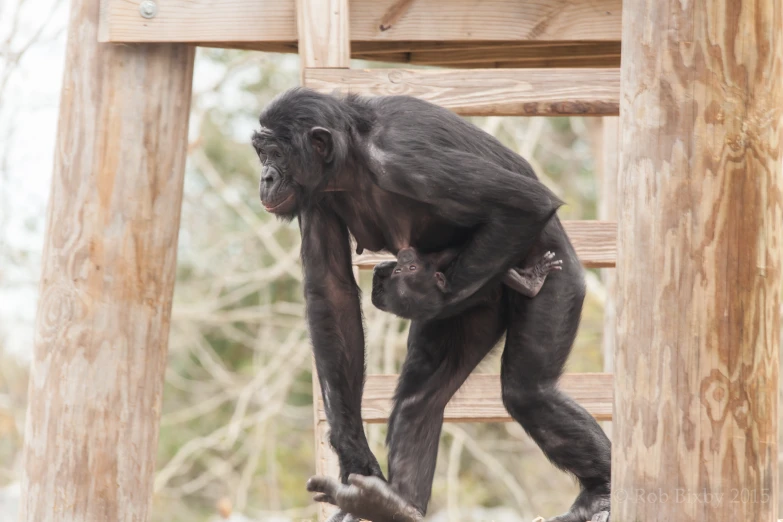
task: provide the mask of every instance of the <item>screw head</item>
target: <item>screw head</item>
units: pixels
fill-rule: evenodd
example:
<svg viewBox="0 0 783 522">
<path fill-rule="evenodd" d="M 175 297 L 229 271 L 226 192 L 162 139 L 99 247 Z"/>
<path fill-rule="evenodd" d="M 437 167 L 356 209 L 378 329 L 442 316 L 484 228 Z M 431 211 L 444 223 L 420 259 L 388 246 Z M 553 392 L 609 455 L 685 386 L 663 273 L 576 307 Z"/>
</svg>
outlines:
<svg viewBox="0 0 783 522">
<path fill-rule="evenodd" d="M 146 19 L 150 19 L 155 17 L 157 13 L 158 8 L 156 3 L 152 0 L 145 0 L 140 3 L 139 7 L 139 11 L 141 16 Z"/>
</svg>

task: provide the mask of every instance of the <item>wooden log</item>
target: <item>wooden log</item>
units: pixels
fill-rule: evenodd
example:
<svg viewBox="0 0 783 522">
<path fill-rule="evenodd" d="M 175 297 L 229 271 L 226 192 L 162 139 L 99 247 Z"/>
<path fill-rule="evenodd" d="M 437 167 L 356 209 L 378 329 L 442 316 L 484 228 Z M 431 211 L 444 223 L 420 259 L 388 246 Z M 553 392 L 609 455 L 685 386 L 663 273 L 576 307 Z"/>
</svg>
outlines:
<svg viewBox="0 0 783 522">
<path fill-rule="evenodd" d="M 323 93 L 337 90 L 365 95 L 412 95 L 445 107 L 465 116 L 493 116 L 616 115 L 619 111 L 619 69 L 532 69 L 510 70 L 501 69 L 471 70 L 424 70 L 383 69 L 363 70 L 341 69 L 313 69 L 305 71 L 306 85 Z"/>
<path fill-rule="evenodd" d="M 617 225 L 614 221 L 564 221 L 563 224 L 576 251 L 584 267 L 595 268 L 614 267 L 616 256 L 616 247 Z M 361 269 L 371 269 L 379 262 L 396 259 L 391 254 L 383 253 L 365 253 L 354 257 L 353 263 Z"/>
<path fill-rule="evenodd" d="M 624 7 L 621 129 L 620 222 L 618 241 L 618 346 L 616 354 L 612 505 L 612 520 L 653 522 L 740 521 L 773 521 L 778 502 L 778 405 L 783 204 L 781 169 L 783 90 L 783 9 L 780 2 L 719 0 L 685 3 L 678 0 L 626 0 Z"/>
<path fill-rule="evenodd" d="M 547 2 L 511 2 L 504 0 L 416 0 L 389 28 L 381 29 L 381 20 L 401 0 L 350 0 L 350 34 L 353 41 L 393 42 L 398 41 L 517 41 L 536 40 L 545 41 L 620 40 L 621 0 L 551 0 Z M 139 3 L 122 0 L 103 0 L 100 41 L 110 42 L 297 42 L 296 0 L 234 0 L 226 5 L 212 0 L 190 0 L 186 2 L 158 1 L 158 14 L 150 20 L 139 15 Z"/>
<path fill-rule="evenodd" d="M 445 410 L 444 422 L 512 422 L 502 402 L 500 376 L 495 374 L 475 374 L 470 377 L 450 401 Z M 560 388 L 584 407 L 595 417 L 600 420 L 610 420 L 612 413 L 612 384 L 613 378 L 611 374 L 590 373 L 580 374 L 565 374 L 560 381 Z M 365 386 L 362 407 L 362 416 L 364 421 L 370 423 L 382 423 L 387 421 L 392 409 L 392 401 L 398 375 L 368 375 Z M 322 399 L 317 400 L 317 414 L 319 419 L 326 419 Z"/>
<path fill-rule="evenodd" d="M 98 2 L 74 0 L 71 4 L 68 44 L 45 245 L 25 434 L 20 520 L 30 522 L 115 521 L 142 522 L 149 520 L 174 280 L 194 54 L 191 45 L 114 46 L 97 43 Z"/>
</svg>

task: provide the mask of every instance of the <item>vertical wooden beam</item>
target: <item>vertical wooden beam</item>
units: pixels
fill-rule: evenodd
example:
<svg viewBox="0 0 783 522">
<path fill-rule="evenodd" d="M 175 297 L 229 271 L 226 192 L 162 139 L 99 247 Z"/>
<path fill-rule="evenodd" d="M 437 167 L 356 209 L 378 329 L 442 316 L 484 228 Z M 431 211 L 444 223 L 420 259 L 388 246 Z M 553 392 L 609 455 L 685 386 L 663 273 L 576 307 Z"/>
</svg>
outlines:
<svg viewBox="0 0 783 522">
<path fill-rule="evenodd" d="M 600 221 L 617 221 L 617 183 L 619 135 L 619 117 L 604 117 L 602 118 L 586 118 L 585 122 L 591 134 L 590 142 L 594 157 L 595 165 L 594 171 L 598 188 L 597 214 Z M 616 271 L 613 267 L 600 269 L 600 276 L 603 283 L 605 292 L 601 351 L 603 356 L 603 372 L 614 373 L 614 355 L 616 339 Z M 610 441 L 612 436 L 612 420 L 600 422 Z"/>
<path fill-rule="evenodd" d="M 773 521 L 780 492 L 777 463 L 780 305 L 783 196 L 781 189 L 781 116 L 783 109 L 783 5 L 767 0 L 684 2 L 680 0 L 625 0 L 623 8 L 621 130 L 620 227 L 618 241 L 618 348 L 616 353 L 612 521 Z"/>
<path fill-rule="evenodd" d="M 300 60 L 302 69 L 307 68 L 344 68 L 350 66 L 350 45 L 348 0 L 297 0 L 297 16 Z"/>
<path fill-rule="evenodd" d="M 68 44 L 45 246 L 26 425 L 20 520 L 31 522 L 114 521 L 141 522 L 149 520 L 175 268 L 194 54 L 194 48 L 184 45 L 98 45 L 99 1 L 73 0 L 71 8 Z"/>
<path fill-rule="evenodd" d="M 350 68 L 350 41 L 348 0 L 297 0 L 297 15 L 301 80 L 305 83 L 304 71 L 309 68 Z M 317 398 L 322 397 L 315 366 L 313 363 L 313 388 L 316 473 L 320 475 L 339 476 L 339 461 L 329 442 L 329 425 L 324 421 L 319 421 Z M 323 521 L 336 511 L 334 507 L 325 503 L 320 503 L 318 510 L 319 520 Z M 354 268 L 354 274 L 358 281 L 358 270 Z"/>
<path fill-rule="evenodd" d="M 619 143 L 619 117 L 603 117 L 602 122 L 602 145 L 600 173 L 600 182 L 598 212 L 598 219 L 604 221 L 617 221 L 617 190 L 619 159 L 618 155 Z M 616 340 L 616 269 L 604 269 L 600 271 L 606 294 L 604 313 L 602 347 L 604 363 L 604 372 L 613 373 L 614 355 Z"/>
</svg>

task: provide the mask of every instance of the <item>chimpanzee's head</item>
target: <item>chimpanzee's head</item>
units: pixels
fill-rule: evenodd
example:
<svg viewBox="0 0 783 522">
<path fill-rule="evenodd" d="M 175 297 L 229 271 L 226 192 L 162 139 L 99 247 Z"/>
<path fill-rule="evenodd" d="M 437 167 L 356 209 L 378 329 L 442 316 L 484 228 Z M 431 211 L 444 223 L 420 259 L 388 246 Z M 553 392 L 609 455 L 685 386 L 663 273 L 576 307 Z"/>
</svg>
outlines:
<svg viewBox="0 0 783 522">
<path fill-rule="evenodd" d="M 290 219 L 296 216 L 301 208 L 305 207 L 313 196 L 325 187 L 329 180 L 344 164 L 347 154 L 347 130 L 350 125 L 342 100 L 305 89 L 296 88 L 285 92 L 274 99 L 263 111 L 259 120 L 261 128 L 253 134 L 252 143 L 261 161 L 260 198 L 266 210 L 284 219 Z"/>
</svg>

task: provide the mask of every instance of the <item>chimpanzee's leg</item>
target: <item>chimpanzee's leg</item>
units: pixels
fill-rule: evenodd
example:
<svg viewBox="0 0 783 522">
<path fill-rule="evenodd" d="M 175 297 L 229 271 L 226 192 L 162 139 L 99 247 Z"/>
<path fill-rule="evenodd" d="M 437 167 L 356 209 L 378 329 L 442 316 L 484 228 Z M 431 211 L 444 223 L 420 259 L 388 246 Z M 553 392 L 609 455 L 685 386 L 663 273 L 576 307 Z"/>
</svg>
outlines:
<svg viewBox="0 0 783 522">
<path fill-rule="evenodd" d="M 395 405 L 390 419 L 387 441 L 389 445 L 389 483 L 366 477 L 350 477 L 348 487 L 329 477 L 314 477 L 308 484 L 308 489 L 323 494 L 317 498 L 337 504 L 344 511 L 375 522 L 417 521 L 425 513 L 430 496 L 445 405 L 476 366 L 498 341 L 505 329 L 506 315 L 499 285 L 488 292 L 489 297 L 478 305 L 457 316 L 446 319 L 412 323 L 408 343 L 408 351 L 395 395 Z"/>
<path fill-rule="evenodd" d="M 458 316 L 436 321 L 412 323 L 408 343 L 408 352 L 395 395 L 395 406 L 389 422 L 387 441 L 389 445 L 389 480 L 395 490 L 425 514 L 431 492 L 444 409 L 447 403 L 472 371 L 498 341 L 507 325 L 499 291 L 494 291 L 490 300 Z"/>
<path fill-rule="evenodd" d="M 511 416 L 520 423 L 554 465 L 572 474 L 579 480 L 582 490 L 569 512 L 550 520 L 560 522 L 580 522 L 606 519 L 609 510 L 611 443 L 591 414 L 557 389 L 557 383 L 571 349 L 579 323 L 585 291 L 581 266 L 570 248 L 565 252 L 556 252 L 565 261 L 561 272 L 550 274 L 537 296 L 531 299 L 512 291 L 506 290 L 509 315 L 509 324 L 501 371 L 503 401 Z"/>
</svg>

